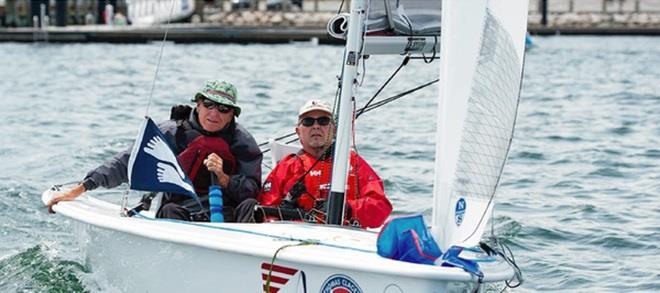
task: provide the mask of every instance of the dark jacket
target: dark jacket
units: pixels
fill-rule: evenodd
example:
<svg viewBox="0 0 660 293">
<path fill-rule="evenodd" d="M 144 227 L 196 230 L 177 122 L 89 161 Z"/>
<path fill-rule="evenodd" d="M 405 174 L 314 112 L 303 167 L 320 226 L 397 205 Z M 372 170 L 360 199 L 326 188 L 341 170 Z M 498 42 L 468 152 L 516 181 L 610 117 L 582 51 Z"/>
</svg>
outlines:
<svg viewBox="0 0 660 293">
<path fill-rule="evenodd" d="M 247 198 L 255 198 L 260 189 L 262 154 L 253 136 L 244 128 L 233 120 L 223 129 L 214 133 L 207 132 L 199 125 L 196 111 L 192 111 L 187 121 L 178 121 L 170 120 L 163 122 L 158 125 L 168 143 L 175 151 L 177 156 L 196 136 L 203 135 L 220 137 L 229 144 L 231 153 L 235 156 L 237 162 L 236 174 L 231 175 L 228 187 L 222 191 L 225 201 L 225 205 L 234 207 Z M 123 183 L 128 182 L 127 167 L 132 146 L 120 153 L 107 162 L 88 173 L 83 181 L 86 190 L 92 190 L 100 186 L 107 188 L 115 187 Z M 179 140 L 177 144 L 177 131 L 185 131 L 184 135 L 179 134 Z"/>
</svg>

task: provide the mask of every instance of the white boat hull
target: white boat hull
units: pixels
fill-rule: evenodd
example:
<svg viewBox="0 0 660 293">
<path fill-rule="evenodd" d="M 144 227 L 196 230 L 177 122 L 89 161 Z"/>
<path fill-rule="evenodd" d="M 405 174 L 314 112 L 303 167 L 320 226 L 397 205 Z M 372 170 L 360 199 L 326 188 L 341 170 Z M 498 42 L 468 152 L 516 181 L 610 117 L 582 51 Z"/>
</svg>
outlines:
<svg viewBox="0 0 660 293">
<path fill-rule="evenodd" d="M 276 252 L 281 248 L 274 262 L 276 268 L 272 271 L 270 292 L 335 292 L 330 289 L 344 288 L 349 292 L 463 292 L 476 286 L 476 278 L 459 268 L 414 264 L 382 258 L 376 252 L 377 233 L 368 231 L 338 227 L 296 223 L 241 224 L 235 223 L 194 223 L 138 217 L 119 217 L 119 206 L 84 195 L 71 202 L 62 202 L 54 206 L 55 211 L 79 222 L 81 243 L 92 271 L 103 274 L 114 287 L 127 292 L 263 292 L 271 261 Z M 513 272 L 505 262 L 482 263 L 485 283 L 502 281 L 512 278 Z M 51 196 L 53 191 L 49 190 L 41 196 L 45 203 Z"/>
</svg>

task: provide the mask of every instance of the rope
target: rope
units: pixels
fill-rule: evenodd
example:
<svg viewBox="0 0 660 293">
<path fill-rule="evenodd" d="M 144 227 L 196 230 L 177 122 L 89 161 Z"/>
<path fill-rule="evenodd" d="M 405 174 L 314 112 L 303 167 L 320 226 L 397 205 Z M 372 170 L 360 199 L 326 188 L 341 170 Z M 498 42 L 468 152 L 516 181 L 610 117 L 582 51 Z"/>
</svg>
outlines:
<svg viewBox="0 0 660 293">
<path fill-rule="evenodd" d="M 273 268 L 275 261 L 279 252 L 286 248 L 293 247 L 308 245 L 316 245 L 320 243 L 318 241 L 308 240 L 304 240 L 298 243 L 284 245 L 277 249 L 272 258 L 270 263 L 270 267 L 267 275 L 265 287 L 264 285 L 264 292 L 271 292 L 271 287 L 270 287 Z"/>
<path fill-rule="evenodd" d="M 516 288 L 520 286 L 524 281 L 522 271 L 516 263 L 515 258 L 510 248 L 504 243 L 495 237 L 490 239 L 492 241 L 499 247 L 501 251 L 494 251 L 499 255 L 514 269 L 514 276 L 509 280 L 505 280 L 506 287 L 502 289 L 502 293 L 506 288 Z M 513 284 L 514 280 L 518 283 Z"/>
<path fill-rule="evenodd" d="M 433 52 L 431 57 L 427 60 L 426 56 L 423 54 L 422 53 L 422 57 L 423 61 L 427 64 L 429 64 L 432 62 L 436 59 L 436 54 L 438 42 L 438 38 L 436 34 L 434 37 L 434 39 Z"/>
</svg>

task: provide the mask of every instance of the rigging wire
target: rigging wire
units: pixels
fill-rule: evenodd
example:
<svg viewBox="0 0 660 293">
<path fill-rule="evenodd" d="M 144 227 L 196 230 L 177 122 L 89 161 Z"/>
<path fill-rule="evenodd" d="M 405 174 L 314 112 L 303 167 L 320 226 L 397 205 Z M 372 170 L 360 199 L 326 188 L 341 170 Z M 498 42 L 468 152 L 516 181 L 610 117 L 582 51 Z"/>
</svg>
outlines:
<svg viewBox="0 0 660 293">
<path fill-rule="evenodd" d="M 393 96 L 384 99 L 374 103 L 370 105 L 367 105 L 359 109 L 360 113 L 356 115 L 356 119 L 362 114 L 370 111 L 385 105 L 396 100 L 413 93 L 419 90 L 429 86 L 439 81 L 439 78 L 434 80 L 426 83 Z M 283 140 L 296 134 L 293 132 L 274 139 L 276 141 Z M 298 140 L 297 137 L 293 139 L 284 143 L 289 144 Z M 258 147 L 262 147 L 268 145 L 268 141 L 262 143 L 260 143 Z M 270 151 L 269 148 L 262 151 L 262 153 L 266 153 Z"/>
<path fill-rule="evenodd" d="M 503 251 L 506 247 L 506 251 L 510 257 L 510 258 L 505 255 L 503 255 L 505 259 L 514 269 L 514 277 L 510 280 L 504 281 L 508 288 L 515 288 L 520 286 L 524 281 L 522 274 L 522 270 L 518 267 L 515 261 L 515 257 L 509 247 L 500 242 L 500 246 Z M 523 50 L 522 62 L 522 66 L 520 79 L 520 83 L 518 91 L 518 97 L 520 96 L 522 89 L 522 83 L 524 76 L 524 71 L 526 60 L 526 55 Z M 515 133 L 516 124 L 517 120 L 517 115 L 514 115 L 513 120 L 510 141 L 506 152 L 505 163 L 511 148 L 511 141 Z M 519 97 L 516 104 L 516 109 L 514 113 L 517 113 L 520 104 L 520 100 Z M 498 184 L 504 167 L 503 163 L 497 182 Z M 514 278 L 519 282 L 513 285 L 509 282 L 513 282 Z M 495 219 L 491 219 L 492 222 Z"/>
<path fill-rule="evenodd" d="M 169 25 L 171 20 L 174 8 L 175 1 L 173 0 L 171 2 L 169 16 L 166 25 L 165 30 L 158 57 L 154 75 L 149 95 L 148 102 L 145 112 L 145 117 L 148 117 L 150 107 L 152 100 L 156 82 L 158 75 L 164 49 L 165 42 L 166 42 L 169 29 Z"/>
<path fill-rule="evenodd" d="M 421 85 L 414 88 L 398 94 L 394 96 L 387 98 L 373 104 L 368 107 L 363 107 L 364 111 L 361 111 L 365 113 L 384 105 L 398 99 L 414 92 L 421 89 L 431 85 L 439 81 L 439 78 Z"/>
<path fill-rule="evenodd" d="M 168 20 L 166 25 L 162 43 L 160 48 L 155 70 L 154 76 L 152 82 L 147 105 L 145 111 L 144 118 L 149 117 L 149 113 L 150 107 L 152 100 L 156 82 L 158 75 L 164 49 L 164 46 L 167 39 L 167 33 L 168 35 L 170 21 L 173 13 L 175 1 L 171 0 L 170 9 Z M 127 210 L 128 197 L 130 189 L 130 184 L 127 186 L 122 198 L 122 204 L 120 208 L 120 215 L 124 216 L 128 216 L 127 214 L 128 208 Z"/>
<path fill-rule="evenodd" d="M 359 109 L 355 117 L 355 118 L 359 117 L 362 113 L 367 112 L 378 107 L 386 104 L 397 99 L 414 92 L 420 89 L 430 85 L 438 81 L 438 79 L 415 88 L 378 102 L 373 105 L 378 105 L 378 106 L 370 108 L 370 104 L 382 91 L 385 87 L 394 77 L 399 72 L 402 67 L 406 65 L 410 59 L 420 59 L 409 55 L 404 58 L 402 63 L 381 87 L 363 107 Z M 335 93 L 335 100 L 333 104 L 335 108 L 336 106 L 338 97 L 339 97 L 341 86 L 341 78 L 342 77 L 338 76 L 338 85 L 337 89 Z M 295 135 L 295 131 L 273 139 L 276 141 L 282 140 Z M 258 145 L 260 148 L 268 144 L 270 142 L 266 141 L 261 143 Z M 294 142 L 298 140 L 296 137 L 295 139 L 291 140 L 286 143 L 287 144 Z M 270 149 L 267 149 L 261 152 L 264 153 L 270 151 Z M 342 65 L 342 73 L 344 69 L 344 65 Z"/>
<path fill-rule="evenodd" d="M 342 11 L 345 0 L 342 0 L 340 4 L 339 8 L 337 12 L 337 14 L 338 16 L 341 12 Z"/>
<path fill-rule="evenodd" d="M 381 92 L 389 83 L 398 73 L 403 67 L 407 65 L 409 60 L 410 60 L 410 56 L 409 55 L 405 57 L 400 65 L 395 71 L 378 90 L 359 112 L 356 114 L 356 118 L 360 116 L 369 105 Z"/>
</svg>

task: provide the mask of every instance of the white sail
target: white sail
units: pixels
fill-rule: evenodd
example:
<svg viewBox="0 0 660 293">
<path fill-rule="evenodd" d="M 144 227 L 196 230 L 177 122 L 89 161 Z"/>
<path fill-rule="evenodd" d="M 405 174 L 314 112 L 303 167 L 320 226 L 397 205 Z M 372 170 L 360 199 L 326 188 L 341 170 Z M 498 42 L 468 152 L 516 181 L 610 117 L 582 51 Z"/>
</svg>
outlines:
<svg viewBox="0 0 660 293">
<path fill-rule="evenodd" d="M 479 257 L 478 272 L 467 267 L 419 264 L 382 257 L 378 252 L 378 232 L 338 226 L 295 223 L 199 223 L 154 218 L 152 213 L 143 212 L 133 217 L 121 217 L 119 206 L 87 196 L 82 196 L 73 201 L 60 202 L 53 207 L 54 211 L 79 222 L 82 228 L 81 243 L 92 268 L 106 275 L 110 283 L 127 292 L 154 292 L 175 291 L 210 292 L 465 292 L 483 288 L 485 283 L 501 282 L 513 278 L 515 266 L 501 255 Z M 489 201 L 497 185 L 510 143 L 519 94 L 527 7 L 524 0 L 444 0 L 422 0 L 426 4 L 438 3 L 436 9 L 420 9 L 409 1 L 389 1 L 387 11 L 397 11 L 397 16 L 387 16 L 388 23 L 399 23 L 386 29 L 400 29 L 401 20 L 424 19 L 442 7 L 442 78 L 436 173 L 436 191 L 433 223 L 436 238 L 444 249 L 454 243 L 473 244 L 479 240 L 492 206 Z M 365 37 L 368 1 L 352 0 L 347 36 L 347 42 L 343 65 L 339 121 L 331 192 L 335 195 L 343 194 L 346 181 L 355 92 L 361 58 L 369 49 L 369 36 Z M 402 29 L 397 36 L 381 35 L 371 43 L 379 54 L 419 54 L 437 51 L 437 17 L 431 17 L 428 25 L 414 26 L 412 34 Z M 42 200 L 45 204 L 64 189 L 56 187 L 43 193 Z M 464 203 L 464 214 L 455 208 L 458 202 Z M 339 224 L 344 218 L 340 209 L 335 218 Z M 343 208 L 343 198 L 336 206 Z M 417 35 L 431 31 L 430 35 Z"/>
<path fill-rule="evenodd" d="M 433 233 L 443 250 L 454 244 L 469 246 L 477 244 L 482 235 L 493 208 L 492 197 L 498 184 L 512 138 L 521 83 L 528 4 L 526 0 L 443 0 L 441 47 L 439 109 L 438 113 L 436 159 L 434 189 Z"/>
</svg>

